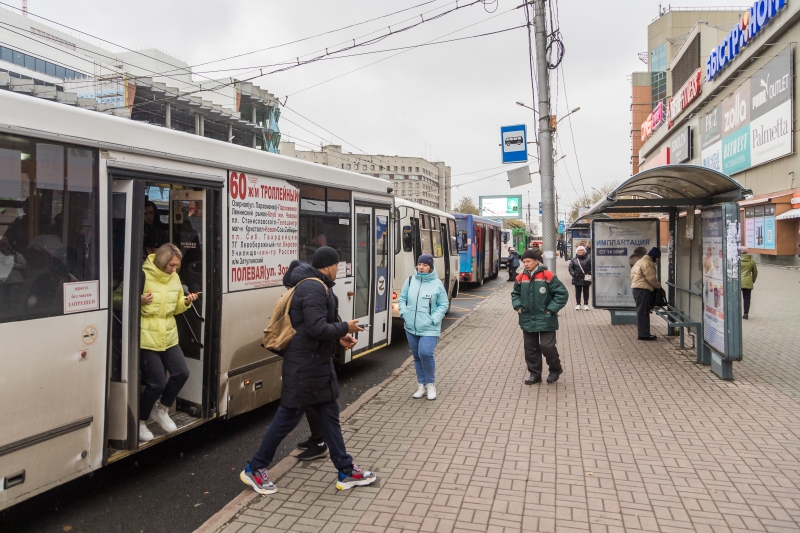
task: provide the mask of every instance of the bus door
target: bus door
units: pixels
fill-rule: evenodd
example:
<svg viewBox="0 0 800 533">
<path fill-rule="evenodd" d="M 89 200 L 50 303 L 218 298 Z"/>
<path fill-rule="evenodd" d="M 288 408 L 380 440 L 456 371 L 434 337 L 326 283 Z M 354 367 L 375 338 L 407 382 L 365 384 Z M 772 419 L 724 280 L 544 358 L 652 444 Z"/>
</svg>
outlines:
<svg viewBox="0 0 800 533">
<path fill-rule="evenodd" d="M 475 243 L 474 250 L 475 248 L 473 271 L 475 278 L 472 280 L 480 284 L 484 278 L 483 273 L 484 242 L 484 227 L 475 224 L 474 235 L 475 233 Z"/>
<path fill-rule="evenodd" d="M 488 242 L 489 244 L 488 263 L 487 265 L 488 267 L 487 271 L 490 277 L 495 274 L 495 264 L 496 242 L 496 231 L 494 227 L 488 228 L 489 236 Z"/>
<path fill-rule="evenodd" d="M 110 257 L 113 278 L 111 348 L 109 355 L 107 426 L 107 461 L 114 461 L 143 446 L 156 443 L 169 435 L 157 423 L 147 420 L 147 425 L 155 438 L 147 444 L 139 441 L 139 406 L 144 384 L 140 371 L 141 297 L 145 280 L 141 265 L 145 259 L 144 246 L 170 242 L 181 250 L 182 258 L 178 272 L 184 292 L 200 293 L 199 298 L 186 312 L 175 316 L 180 346 L 189 369 L 189 379 L 182 388 L 174 405 L 168 407 L 170 416 L 180 431 L 214 415 L 216 404 L 216 388 L 213 381 L 214 369 L 209 366 L 213 358 L 219 356 L 218 305 L 207 302 L 220 302 L 219 270 L 205 266 L 209 258 L 219 258 L 219 250 L 207 244 L 219 241 L 220 191 L 165 183 L 152 183 L 143 179 L 114 179 L 112 193 L 112 243 Z"/>
<path fill-rule="evenodd" d="M 370 324 L 369 329 L 355 334 L 359 341 L 352 353 L 352 358 L 357 358 L 387 343 L 389 320 L 389 288 L 390 284 L 389 253 L 389 209 L 364 206 L 355 206 L 356 219 L 355 230 L 356 256 L 354 264 L 355 285 L 354 318 L 359 320 L 359 324 Z"/>
<path fill-rule="evenodd" d="M 445 268 L 443 285 L 444 284 L 449 296 L 451 293 L 450 289 L 452 280 L 451 277 L 451 248 L 452 242 L 448 233 L 448 226 L 447 219 L 439 219 L 439 223 L 444 261 Z"/>
</svg>

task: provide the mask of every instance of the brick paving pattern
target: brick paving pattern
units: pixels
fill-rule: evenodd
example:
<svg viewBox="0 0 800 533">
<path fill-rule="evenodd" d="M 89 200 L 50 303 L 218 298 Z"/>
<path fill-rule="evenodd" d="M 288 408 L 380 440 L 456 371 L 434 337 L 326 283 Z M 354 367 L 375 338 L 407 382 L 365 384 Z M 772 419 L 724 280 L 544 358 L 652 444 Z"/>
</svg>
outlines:
<svg viewBox="0 0 800 533">
<path fill-rule="evenodd" d="M 511 283 L 500 288 L 443 340 L 437 350 L 437 401 L 412 400 L 416 379 L 411 366 L 343 426 L 349 451 L 363 467 L 374 469 L 380 478 L 375 485 L 339 492 L 334 488 L 335 471 L 328 459 L 298 464 L 277 482 L 279 494 L 258 498 L 221 529 L 224 533 L 277 532 L 484 532 L 747 531 L 800 531 L 800 439 L 798 319 L 799 272 L 764 266 L 755 288 L 750 319 L 744 326 L 746 361 L 734 364 L 734 382 L 719 381 L 707 367 L 694 364 L 693 349 L 678 350 L 678 338 L 663 338 L 666 328 L 660 319 L 652 320 L 658 342 L 637 342 L 635 326 L 611 326 L 607 311 L 574 312 L 574 294 L 560 316 L 559 346 L 565 370 L 558 384 L 526 386 L 521 337 L 510 302 Z M 565 263 L 559 262 L 558 276 L 569 284 Z"/>
</svg>

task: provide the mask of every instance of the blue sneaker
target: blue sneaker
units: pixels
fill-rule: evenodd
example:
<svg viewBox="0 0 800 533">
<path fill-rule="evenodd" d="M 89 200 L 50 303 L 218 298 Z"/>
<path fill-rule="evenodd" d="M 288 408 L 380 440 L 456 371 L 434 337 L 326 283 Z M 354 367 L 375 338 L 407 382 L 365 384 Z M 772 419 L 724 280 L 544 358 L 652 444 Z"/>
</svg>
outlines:
<svg viewBox="0 0 800 533">
<path fill-rule="evenodd" d="M 240 479 L 246 484 L 252 487 L 257 493 L 265 495 L 273 494 L 277 492 L 277 488 L 273 483 L 269 481 L 267 468 L 259 468 L 254 471 L 252 470 L 249 462 L 248 462 L 245 469 L 240 474 Z"/>
<path fill-rule="evenodd" d="M 356 486 L 363 486 L 373 484 L 377 479 L 375 473 L 370 471 L 362 471 L 354 462 L 352 465 L 352 472 L 348 475 L 341 471 L 338 474 L 338 480 L 335 487 L 340 490 L 346 490 Z"/>
</svg>

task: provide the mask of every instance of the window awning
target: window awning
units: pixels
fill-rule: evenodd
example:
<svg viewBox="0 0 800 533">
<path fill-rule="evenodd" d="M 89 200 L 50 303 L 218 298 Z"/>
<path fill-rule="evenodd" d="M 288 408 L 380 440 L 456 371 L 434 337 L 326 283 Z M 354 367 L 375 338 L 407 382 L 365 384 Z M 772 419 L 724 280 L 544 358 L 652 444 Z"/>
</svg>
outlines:
<svg viewBox="0 0 800 533">
<path fill-rule="evenodd" d="M 776 220 L 784 220 L 795 219 L 800 218 L 800 208 L 795 208 L 783 213 L 780 215 L 776 216 Z"/>
</svg>

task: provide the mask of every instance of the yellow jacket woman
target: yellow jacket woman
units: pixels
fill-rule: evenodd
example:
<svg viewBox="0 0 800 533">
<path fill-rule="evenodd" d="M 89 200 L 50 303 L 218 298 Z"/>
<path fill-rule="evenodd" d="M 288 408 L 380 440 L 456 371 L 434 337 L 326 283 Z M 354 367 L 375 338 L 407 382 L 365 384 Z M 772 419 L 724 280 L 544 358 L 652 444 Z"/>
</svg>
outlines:
<svg viewBox="0 0 800 533">
<path fill-rule="evenodd" d="M 168 243 L 158 248 L 155 254 L 149 255 L 142 268 L 145 275 L 145 280 L 141 303 L 140 369 L 145 388 L 140 396 L 139 417 L 140 421 L 139 440 L 145 442 L 155 438 L 145 423 L 148 418 L 161 426 L 168 434 L 178 428 L 168 414 L 169 407 L 175 403 L 179 392 L 189 377 L 189 369 L 180 346 L 176 323 L 174 316 L 187 310 L 197 298 L 197 294 L 189 294 L 184 297 L 182 285 L 177 272 L 181 264 L 182 253 L 175 245 Z M 170 379 L 164 378 L 167 372 Z"/>
</svg>

